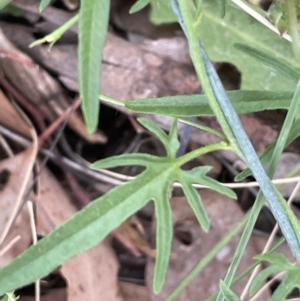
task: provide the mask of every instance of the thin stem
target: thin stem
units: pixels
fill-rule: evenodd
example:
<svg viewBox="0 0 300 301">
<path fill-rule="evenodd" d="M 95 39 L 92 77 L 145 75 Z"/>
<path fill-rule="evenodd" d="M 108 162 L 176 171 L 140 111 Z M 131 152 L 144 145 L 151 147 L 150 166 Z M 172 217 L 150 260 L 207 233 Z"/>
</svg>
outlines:
<svg viewBox="0 0 300 301">
<path fill-rule="evenodd" d="M 107 96 L 102 94 L 100 94 L 99 97 L 99 99 L 105 101 L 105 102 L 114 104 L 120 106 L 125 107 L 125 103 L 121 101 Z"/>
<path fill-rule="evenodd" d="M 180 118 L 179 117 L 178 121 L 192 126 L 204 131 L 208 132 L 226 141 L 227 140 L 226 136 L 222 133 L 216 130 L 206 126 L 196 123 L 195 122 Z"/>
<path fill-rule="evenodd" d="M 79 14 L 77 14 L 61 26 L 51 33 L 47 35 L 42 38 L 35 41 L 29 45 L 29 47 L 33 47 L 43 43 L 48 42 L 50 43 L 50 47 L 52 47 L 55 42 L 59 39 L 61 38 L 61 36 L 75 24 L 77 23 L 79 18 Z"/>
<path fill-rule="evenodd" d="M 283 38 L 291 42 L 291 37 L 289 34 L 285 33 L 281 35 L 279 31 L 276 26 L 275 26 L 270 22 L 263 16 L 256 11 L 256 10 L 252 8 L 242 0 L 230 0 L 234 3 L 247 13 L 250 15 L 262 24 L 279 35 Z"/>
<path fill-rule="evenodd" d="M 183 156 L 177 159 L 177 161 L 180 166 L 194 159 L 195 158 L 205 154 L 211 152 L 219 150 L 232 150 L 232 147 L 228 144 L 224 142 L 220 142 L 220 143 L 211 144 L 195 150 L 191 152 L 190 152 Z"/>
</svg>

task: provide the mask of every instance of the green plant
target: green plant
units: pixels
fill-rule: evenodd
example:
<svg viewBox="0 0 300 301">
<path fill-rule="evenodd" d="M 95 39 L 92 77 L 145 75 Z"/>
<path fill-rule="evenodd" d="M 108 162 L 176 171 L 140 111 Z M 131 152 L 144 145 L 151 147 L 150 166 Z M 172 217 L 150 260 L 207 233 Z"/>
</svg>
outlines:
<svg viewBox="0 0 300 301">
<path fill-rule="evenodd" d="M 168 198 L 168 192 L 172 183 L 177 180 L 182 184 L 183 190 L 203 230 L 209 231 L 209 222 L 198 194 L 191 184 L 200 183 L 222 193 L 234 197 L 234 193 L 206 175 L 209 170 L 207 166 L 185 171 L 179 168 L 185 163 L 206 153 L 221 149 L 234 151 L 247 163 L 249 170 L 243 172 L 238 178 L 248 175 L 252 172 L 262 188 L 251 211 L 239 245 L 227 275 L 220 285 L 220 291 L 215 300 L 241 300 L 230 290 L 235 272 L 247 243 L 260 210 L 266 198 L 296 258 L 300 263 L 300 226 L 298 220 L 268 178 L 273 176 L 280 156 L 286 145 L 299 136 L 299 120 L 300 82 L 299 49 L 296 10 L 291 9 L 300 6 L 292 0 L 285 0 L 286 5 L 276 9 L 284 10 L 285 24 L 292 38 L 292 47 L 260 24 L 256 24 L 263 34 L 269 34 L 273 43 L 277 43 L 279 55 L 267 42 L 263 43 L 254 42 L 249 35 L 249 29 L 245 28 L 244 45 L 231 45 L 227 46 L 238 56 L 237 61 L 244 74 L 252 71 L 249 62 L 241 62 L 241 57 L 250 56 L 259 61 L 259 68 L 264 63 L 266 69 L 275 72 L 274 83 L 269 84 L 267 90 L 225 92 L 208 56 L 205 49 L 214 56 L 217 51 L 210 49 L 212 43 L 204 33 L 199 33 L 198 28 L 210 21 L 216 29 L 222 21 L 221 17 L 227 14 L 235 16 L 241 26 L 249 21 L 248 16 L 238 10 L 236 5 L 246 5 L 246 11 L 252 13 L 261 21 L 266 22 L 266 14 L 241 0 L 188 0 L 171 0 L 172 10 L 167 0 L 138 0 L 130 11 L 135 12 L 150 3 L 152 10 L 151 18 L 156 23 L 173 21 L 177 18 L 188 40 L 192 60 L 206 95 L 166 97 L 125 102 L 126 109 L 136 112 L 167 115 L 175 118 L 168 135 L 155 124 L 145 119 L 139 119 L 140 123 L 159 138 L 168 152 L 165 157 L 157 157 L 144 154 L 124 155 L 105 159 L 93 164 L 91 168 L 106 168 L 128 165 L 140 165 L 147 168 L 132 181 L 113 189 L 92 203 L 35 245 L 31 247 L 8 265 L 0 270 L 0 295 L 29 283 L 45 275 L 71 257 L 95 245 L 123 221 L 151 200 L 155 202 L 155 210 L 157 221 L 157 256 L 154 277 L 154 290 L 157 294 L 162 288 L 169 260 L 172 234 L 171 213 Z M 79 14 L 52 34 L 34 43 L 34 45 L 47 41 L 53 44 L 73 23 L 79 21 L 79 67 L 81 96 L 83 100 L 82 110 L 89 130 L 94 131 L 98 122 L 99 103 L 98 99 L 99 89 L 98 77 L 101 64 L 101 56 L 98 50 L 103 48 L 108 21 L 109 9 L 109 1 L 105 0 L 82 1 Z M 268 148 L 259 161 L 235 113 L 244 113 L 278 108 L 288 110 L 282 130 L 277 140 Z M 205 146 L 178 158 L 175 156 L 179 146 L 177 135 L 177 119 L 182 122 L 184 117 L 214 114 L 222 127 L 223 134 L 206 128 L 225 141 L 219 143 Z M 271 270 L 287 270 L 291 276 L 297 269 L 280 256 L 280 263 L 275 255 L 263 255 L 259 260 L 267 260 L 277 266 Z M 247 75 L 242 87 L 260 86 L 261 78 L 254 73 L 254 79 Z M 266 274 L 261 274 L 253 284 L 256 288 L 262 283 Z M 289 292 L 274 294 L 272 301 L 285 296 Z M 197 272 L 214 257 L 209 256 L 199 266 Z M 121 105 L 125 104 L 100 95 L 100 98 Z M 262 167 L 261 162 L 269 164 L 267 174 Z M 50 1 L 41 1 L 41 9 L 48 5 Z M 289 277 L 286 282 L 291 283 L 289 288 L 296 285 Z M 220 9 L 214 14 L 211 9 L 216 7 Z M 210 254 L 214 254 L 222 244 L 214 249 Z M 228 28 L 237 34 L 228 22 Z M 274 86 L 279 87 L 281 91 L 274 90 Z M 294 56 L 285 54 L 293 52 Z M 231 235 L 223 243 L 227 242 Z"/>
</svg>

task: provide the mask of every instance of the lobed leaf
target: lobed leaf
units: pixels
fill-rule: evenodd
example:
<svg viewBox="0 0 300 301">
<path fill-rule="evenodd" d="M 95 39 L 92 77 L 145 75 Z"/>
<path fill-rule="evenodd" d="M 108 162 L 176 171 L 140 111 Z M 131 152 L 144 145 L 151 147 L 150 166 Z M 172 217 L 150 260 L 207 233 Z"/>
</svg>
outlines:
<svg viewBox="0 0 300 301">
<path fill-rule="evenodd" d="M 252 296 L 256 293 L 269 277 L 281 271 L 280 267 L 276 266 L 269 266 L 258 273 L 251 283 L 250 287 L 249 288 L 249 292 L 250 296 Z"/>
<path fill-rule="evenodd" d="M 292 90 L 295 86 L 294 82 L 284 77 L 278 72 L 264 65 L 260 62 L 237 50 L 233 45 L 237 43 L 248 45 L 256 49 L 275 56 L 290 65 L 297 65 L 292 52 L 290 43 L 271 31 L 261 23 L 256 21 L 252 17 L 235 5 L 226 5 L 226 14 L 223 19 L 219 16 L 219 12 L 216 8 L 218 0 L 203 0 L 202 13 L 198 29 L 199 36 L 212 60 L 218 62 L 225 62 L 233 64 L 242 74 L 241 81 L 241 88 L 251 90 L 251 89 L 266 90 Z"/>
<path fill-rule="evenodd" d="M 157 219 L 157 255 L 154 273 L 153 289 L 156 293 L 160 291 L 164 283 L 170 256 L 172 233 L 172 224 L 171 211 L 168 196 L 170 185 L 179 178 L 181 165 L 195 157 L 189 154 L 178 158 L 174 157 L 157 157 L 146 154 L 128 154 L 105 159 L 93 164 L 92 168 L 104 168 L 125 165 L 143 165 L 147 168 L 134 179 L 113 189 L 87 206 L 73 217 L 23 253 L 6 266 L 0 269 L 0 295 L 33 282 L 37 279 L 44 277 L 68 259 L 94 246 L 131 215 L 151 200 L 154 200 Z M 171 127 L 169 135 L 164 135 L 158 130 L 156 125 L 146 120 L 141 120 L 147 127 L 157 133 L 165 139 L 166 148 L 174 155 L 179 145 L 176 130 L 176 119 Z M 195 194 L 196 190 L 185 189 L 189 202 L 206 230 L 205 210 Z M 208 169 L 202 167 L 203 171 L 192 172 L 192 176 L 183 171 L 181 178 L 186 188 L 185 178 L 190 183 L 198 175 L 204 179 L 203 175 Z M 193 153 L 198 156 L 217 149 L 225 149 L 222 143 L 204 147 Z M 201 183 L 201 179 L 197 178 L 197 182 Z"/>
<path fill-rule="evenodd" d="M 277 301 L 286 300 L 287 297 L 292 291 L 295 288 L 299 289 L 300 278 L 299 275 L 300 269 L 296 267 L 293 271 L 289 271 L 287 277 L 282 280 L 280 284 L 276 289 L 271 298 L 270 301 Z"/>
<path fill-rule="evenodd" d="M 40 278 L 44 277 L 68 259 L 94 246 L 102 240 L 108 234 L 135 212 L 149 201 L 149 194 L 145 191 L 149 191 L 149 182 L 157 188 L 165 175 L 163 172 L 157 173 L 153 172 L 144 173 L 132 181 L 113 189 L 103 196 L 96 200 L 79 212 L 72 218 L 45 237 L 36 244 L 32 246 L 6 266 L 0 269 L 0 295 L 31 283 Z"/>
<path fill-rule="evenodd" d="M 254 257 L 260 260 L 264 260 L 269 262 L 273 265 L 262 271 L 254 278 L 250 288 L 251 295 L 255 293 L 268 277 L 276 273 L 281 272 L 285 272 L 286 276 L 281 282 L 276 289 L 271 298 L 270 301 L 277 301 L 286 300 L 286 298 L 289 294 L 294 288 L 299 288 L 300 278 L 300 269 L 299 265 L 293 265 L 283 254 L 269 253 L 264 253 Z"/>
<path fill-rule="evenodd" d="M 106 38 L 109 15 L 110 1 L 104 0 L 91 0 L 87 1 L 82 1 L 81 3 L 79 15 L 79 43 L 78 50 L 79 72 L 80 95 L 82 99 L 82 109 L 87 128 L 89 132 L 93 132 L 96 130 L 98 122 L 100 105 L 98 98 L 100 85 L 99 74 L 101 70 L 101 62 L 102 52 Z"/>
<path fill-rule="evenodd" d="M 265 64 L 265 65 L 270 67 L 274 70 L 278 72 L 287 78 L 290 79 L 296 83 L 298 82 L 300 75 L 300 69 L 296 68 L 287 61 L 277 58 L 274 54 L 266 53 L 257 49 L 254 48 L 247 45 L 239 44 L 238 43 L 233 46 L 237 49 L 240 50 L 253 57 Z"/>
<path fill-rule="evenodd" d="M 290 263 L 290 262 L 283 254 L 275 253 L 265 253 L 263 254 L 257 255 L 253 258 L 263 261 L 267 261 L 272 264 L 278 266 L 282 268 L 280 269 L 285 269 L 287 270 L 294 266 Z"/>
</svg>

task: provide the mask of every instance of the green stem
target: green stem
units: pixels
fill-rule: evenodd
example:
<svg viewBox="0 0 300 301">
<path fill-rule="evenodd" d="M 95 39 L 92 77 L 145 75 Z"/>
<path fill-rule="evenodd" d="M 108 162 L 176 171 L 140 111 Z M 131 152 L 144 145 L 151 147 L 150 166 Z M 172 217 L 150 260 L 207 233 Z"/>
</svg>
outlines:
<svg viewBox="0 0 300 301">
<path fill-rule="evenodd" d="M 237 142 L 235 138 L 232 130 L 225 117 L 219 104 L 213 89 L 210 83 L 209 77 L 206 71 L 205 65 L 199 48 L 199 43 L 198 34 L 195 26 L 194 21 L 189 3 L 189 1 L 185 0 L 178 0 L 181 15 L 178 15 L 179 20 L 182 24 L 187 36 L 188 40 L 190 54 L 198 77 L 201 81 L 201 83 L 206 95 L 210 106 L 228 140 L 235 150 L 240 157 L 244 159 L 244 157 Z"/>
<path fill-rule="evenodd" d="M 226 136 L 222 133 L 212 128 L 196 123 L 185 119 L 179 118 L 178 121 L 179 121 L 186 124 L 190 125 L 199 129 L 210 133 L 220 138 L 225 141 L 227 140 Z"/>
<path fill-rule="evenodd" d="M 177 159 L 179 166 L 181 166 L 186 163 L 198 157 L 207 153 L 219 150 L 232 150 L 232 147 L 228 144 L 225 142 L 221 142 L 219 143 L 211 144 L 200 148 L 188 153 L 181 157 Z"/>
<path fill-rule="evenodd" d="M 75 24 L 77 23 L 79 18 L 79 14 L 77 14 L 61 26 L 51 33 L 42 38 L 35 41 L 29 45 L 29 47 L 33 47 L 46 42 L 50 43 L 50 47 L 52 47 L 55 42 L 59 39 L 61 38 L 61 36 Z"/>
<path fill-rule="evenodd" d="M 121 101 L 107 96 L 100 94 L 99 97 L 99 99 L 105 101 L 105 102 L 114 104 L 120 106 L 125 107 L 125 103 Z"/>
</svg>

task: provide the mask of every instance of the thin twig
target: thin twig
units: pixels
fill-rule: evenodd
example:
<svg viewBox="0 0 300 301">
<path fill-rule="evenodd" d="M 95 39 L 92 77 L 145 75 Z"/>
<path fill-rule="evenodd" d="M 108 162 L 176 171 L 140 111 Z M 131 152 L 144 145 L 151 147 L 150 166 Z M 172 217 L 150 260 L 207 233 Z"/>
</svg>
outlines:
<svg viewBox="0 0 300 301">
<path fill-rule="evenodd" d="M 244 11 L 250 15 L 262 24 L 271 30 L 290 42 L 292 41 L 291 37 L 289 34 L 285 33 L 281 35 L 281 34 L 277 28 L 276 26 L 275 26 L 263 16 L 261 15 L 247 4 L 240 0 L 230 0 L 238 6 Z"/>
<path fill-rule="evenodd" d="M 1 249 L 0 250 L 0 257 L 2 256 L 13 247 L 14 244 L 18 242 L 21 238 L 21 237 L 22 236 L 18 235 L 16 236 L 7 244 Z"/>
<path fill-rule="evenodd" d="M 23 180 L 21 184 L 18 188 L 18 193 L 15 202 L 14 207 L 8 221 L 7 222 L 0 238 L 0 247 L 1 247 L 11 227 L 17 216 L 20 211 L 20 209 L 22 206 L 22 200 L 31 174 L 32 168 L 33 165 L 38 152 L 38 148 L 37 137 L 36 133 L 32 127 L 30 129 L 33 140 L 33 143 L 31 143 L 31 148 L 32 148 L 30 156 L 28 159 L 29 163 L 28 162 L 28 167 L 25 171 L 23 176 Z"/>
<path fill-rule="evenodd" d="M 74 171 L 82 173 L 82 175 L 87 176 L 95 180 L 100 181 L 114 185 L 124 184 L 124 182 L 134 179 L 134 177 L 124 175 L 107 170 L 92 170 L 87 166 L 79 164 L 70 160 L 64 156 L 58 157 L 52 152 L 49 149 L 41 148 L 39 150 L 41 154 L 46 155 L 55 162 L 59 164 L 63 164 L 67 167 Z M 8 137 L 23 146 L 28 147 L 31 143 L 29 140 L 14 132 L 0 125 L 0 131 L 3 135 Z M 243 183 L 221 183 L 226 187 L 238 189 L 250 187 L 259 187 L 259 184 L 255 181 L 251 182 Z M 274 179 L 272 181 L 273 184 L 277 185 L 290 183 L 294 183 L 300 181 L 300 175 L 295 177 Z M 205 186 L 197 184 L 193 184 L 193 187 L 200 189 L 203 188 L 208 188 Z M 181 187 L 180 183 L 174 183 L 173 186 L 176 187 Z"/>
<path fill-rule="evenodd" d="M 32 235 L 33 245 L 36 245 L 37 241 L 37 235 L 36 224 L 34 215 L 33 204 L 31 201 L 27 201 L 27 205 L 30 219 L 30 226 Z M 40 301 L 40 279 L 39 279 L 35 281 L 35 301 Z"/>
<path fill-rule="evenodd" d="M 250 278 L 249 278 L 245 287 L 241 295 L 241 300 L 243 300 L 246 296 L 250 287 L 251 283 L 256 275 L 257 275 L 261 267 L 261 264 L 258 264 L 252 272 Z M 262 254 L 264 254 L 268 252 L 269 251 L 274 240 L 277 232 L 279 228 L 278 223 L 276 223 L 263 250 Z M 298 192 L 300 188 L 300 180 L 299 180 L 287 202 L 290 205 Z"/>
</svg>

